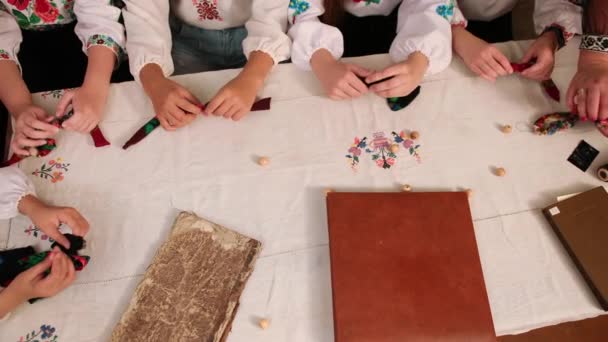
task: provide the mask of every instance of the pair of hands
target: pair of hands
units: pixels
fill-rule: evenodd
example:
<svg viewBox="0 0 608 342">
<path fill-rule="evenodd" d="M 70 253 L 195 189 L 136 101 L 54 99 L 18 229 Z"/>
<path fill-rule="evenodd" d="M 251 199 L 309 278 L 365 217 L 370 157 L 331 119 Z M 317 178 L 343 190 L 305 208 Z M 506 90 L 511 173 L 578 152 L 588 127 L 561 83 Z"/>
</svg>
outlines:
<svg viewBox="0 0 608 342">
<path fill-rule="evenodd" d="M 1 294 L 16 304 L 14 306 L 27 300 L 34 298 L 41 298 L 54 296 L 69 286 L 75 279 L 75 270 L 72 262 L 67 255 L 60 251 L 56 246 L 43 261 L 29 269 L 19 274 Z M 45 275 L 45 272 L 50 268 L 50 274 Z"/>
<path fill-rule="evenodd" d="M 249 76 L 243 72 L 222 87 L 204 109 L 200 101 L 185 88 L 179 84 L 165 77 L 156 65 L 148 65 L 142 71 L 141 78 L 145 89 L 153 104 L 154 110 L 162 127 L 168 131 L 172 131 L 190 124 L 199 114 L 219 116 L 237 121 L 249 113 L 259 89 L 263 84 L 263 80 Z"/>
<path fill-rule="evenodd" d="M 99 89 L 92 89 L 89 87 L 84 86 L 75 90 L 66 92 L 61 99 L 57 107 L 55 116 L 51 116 L 42 108 L 33 104 L 28 104 L 14 115 L 16 120 L 14 138 L 11 143 L 11 150 L 18 155 L 28 156 L 32 154 L 31 149 L 45 144 L 47 139 L 54 137 L 60 129 L 50 124 L 52 120 L 65 114 L 69 105 L 72 104 L 74 115 L 69 119 L 63 123 L 63 128 L 69 130 L 85 133 L 90 131 L 100 122 L 107 97 L 107 90 Z"/>
<path fill-rule="evenodd" d="M 461 27 L 453 27 L 454 49 L 470 70 L 487 80 L 493 82 L 499 77 L 509 75 L 514 72 L 507 57 L 494 46 L 476 37 Z M 532 80 L 541 81 L 549 79 L 553 70 L 555 60 L 554 55 L 558 47 L 557 38 L 554 32 L 546 32 L 536 39 L 526 52 L 520 63 L 528 63 L 535 60 L 533 65 L 522 72 L 521 75 Z"/>
<path fill-rule="evenodd" d="M 72 261 L 56 246 L 43 261 L 18 275 L 1 294 L 6 300 L 10 301 L 12 305 L 0 305 L 0 308 L 13 307 L 26 300 L 33 298 L 49 297 L 57 294 L 71 284 L 75 278 L 75 271 Z M 79 212 L 72 208 L 50 206 L 45 204 L 32 195 L 28 195 L 19 202 L 19 211 L 30 218 L 34 224 L 50 237 L 65 247 L 69 248 L 69 241 L 59 232 L 59 226 L 64 223 L 70 226 L 74 235 L 85 236 L 89 230 L 89 224 Z M 45 274 L 50 267 L 50 274 Z"/>
<path fill-rule="evenodd" d="M 578 114 L 581 120 L 602 121 L 608 120 L 608 55 L 602 52 L 598 52 L 582 50 L 580 52 L 577 71 L 570 84 L 567 94 L 567 104 L 571 111 Z M 608 136 L 608 128 L 599 128 L 603 135 Z"/>
<path fill-rule="evenodd" d="M 340 100 L 359 97 L 371 91 L 384 98 L 396 97 L 408 95 L 419 85 L 428 67 L 428 58 L 419 52 L 412 53 L 407 60 L 388 67 L 383 70 L 375 72 L 350 63 L 345 63 L 335 60 L 327 50 L 321 49 L 316 52 L 311 59 L 311 64 L 313 71 L 321 83 L 326 92 L 331 99 Z M 389 78 L 368 88 L 367 84 L 372 83 Z"/>
</svg>

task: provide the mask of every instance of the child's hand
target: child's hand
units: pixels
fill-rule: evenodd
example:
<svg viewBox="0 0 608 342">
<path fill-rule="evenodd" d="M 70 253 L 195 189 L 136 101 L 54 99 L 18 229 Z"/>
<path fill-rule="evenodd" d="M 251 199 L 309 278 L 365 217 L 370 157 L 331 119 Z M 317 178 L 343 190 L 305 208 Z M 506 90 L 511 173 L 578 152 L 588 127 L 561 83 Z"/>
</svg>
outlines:
<svg viewBox="0 0 608 342">
<path fill-rule="evenodd" d="M 558 46 L 557 39 L 554 32 L 546 32 L 535 40 L 533 44 L 528 49 L 520 63 L 527 63 L 533 60 L 535 60 L 533 65 L 522 72 L 521 75 L 528 78 L 539 81 L 542 81 L 550 78 L 554 67 L 554 62 L 555 60 L 554 55 Z"/>
<path fill-rule="evenodd" d="M 321 83 L 326 93 L 331 99 L 338 100 L 342 100 L 351 98 L 355 98 L 367 93 L 368 89 L 366 85 L 359 77 L 367 77 L 373 73 L 366 69 L 353 64 L 345 63 L 335 60 L 331 54 L 326 49 L 321 49 L 314 53 L 311 59 L 311 64 L 313 71 Z"/>
<path fill-rule="evenodd" d="M 20 212 L 30 218 L 33 224 L 39 228 L 47 235 L 59 243 L 66 248 L 70 247 L 69 241 L 59 230 L 60 225 L 63 223 L 67 224 L 72 230 L 72 234 L 83 237 L 89 232 L 89 224 L 85 218 L 74 208 L 49 206 L 45 204 L 32 195 L 28 195 L 21 200 L 18 207 Z"/>
<path fill-rule="evenodd" d="M 222 87 L 209 103 L 204 114 L 211 114 L 217 116 L 223 116 L 226 118 L 230 118 L 235 121 L 239 120 L 249 113 L 254 102 L 257 93 L 263 84 L 263 80 L 245 76 L 240 74 Z"/>
<path fill-rule="evenodd" d="M 71 259 L 55 247 L 43 261 L 18 275 L 11 283 L 5 291 L 9 291 L 9 293 L 18 298 L 20 302 L 34 298 L 42 298 L 54 296 L 70 285 L 75 279 L 75 269 Z M 50 273 L 46 276 L 43 274 L 50 268 Z"/>
<path fill-rule="evenodd" d="M 107 98 L 108 89 L 94 89 L 85 86 L 71 91 L 66 92 L 61 99 L 56 110 L 55 116 L 58 117 L 65 115 L 68 107 L 71 102 L 74 114 L 73 116 L 63 123 L 62 127 L 69 130 L 85 133 L 89 132 L 95 128 L 101 120 L 105 106 Z"/>
<path fill-rule="evenodd" d="M 163 74 L 159 66 L 155 64 L 149 64 L 144 67 L 140 73 L 140 77 L 143 87 L 153 104 L 155 113 L 159 120 L 161 125 L 165 130 L 172 131 L 185 126 L 189 124 L 197 118 L 195 117 L 203 112 L 199 106 L 200 101 L 186 89 L 177 83 L 166 78 Z"/>
<path fill-rule="evenodd" d="M 495 47 L 469 33 L 464 27 L 453 27 L 453 47 L 455 51 L 463 60 L 469 69 L 478 75 L 492 82 L 496 80 L 497 77 L 512 74 L 513 70 L 508 59 Z"/>
<path fill-rule="evenodd" d="M 369 90 L 380 96 L 387 98 L 405 96 L 411 93 L 421 82 L 428 67 L 429 62 L 426 56 L 419 52 L 415 52 L 410 55 L 406 61 L 392 65 L 381 71 L 375 72 L 365 79 L 368 84 L 385 79 L 389 79 L 371 86 Z"/>
<path fill-rule="evenodd" d="M 46 139 L 51 138 L 56 135 L 59 129 L 48 123 L 53 120 L 53 116 L 48 116 L 44 109 L 34 105 L 30 105 L 19 112 L 15 117 L 16 120 L 14 137 L 11 143 L 11 150 L 18 155 L 30 156 L 29 148 L 45 145 Z"/>
</svg>

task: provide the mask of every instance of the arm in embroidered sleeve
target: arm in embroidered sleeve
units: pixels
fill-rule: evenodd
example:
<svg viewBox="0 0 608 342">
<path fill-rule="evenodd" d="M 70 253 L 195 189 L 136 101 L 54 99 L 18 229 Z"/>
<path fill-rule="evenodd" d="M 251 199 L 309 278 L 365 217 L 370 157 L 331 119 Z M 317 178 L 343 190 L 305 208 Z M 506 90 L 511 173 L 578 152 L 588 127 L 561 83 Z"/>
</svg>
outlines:
<svg viewBox="0 0 608 342">
<path fill-rule="evenodd" d="M 76 0 L 74 6 L 74 13 L 78 21 L 75 30 L 76 34 L 83 43 L 83 50 L 87 55 L 89 49 L 94 46 L 103 46 L 111 50 L 116 56 L 119 62 L 123 59 L 125 48 L 125 35 L 123 25 L 118 21 L 120 16 L 120 10 L 114 6 L 107 0 Z"/>
<path fill-rule="evenodd" d="M 22 38 L 21 32 L 16 20 L 14 18 L 7 10 L 0 1 L 0 61 L 4 61 L 9 60 L 18 63 L 17 56 Z"/>
<path fill-rule="evenodd" d="M 452 53 L 452 47 L 451 24 L 456 6 L 454 0 L 411 0 L 401 2 L 398 14 L 397 35 L 392 44 L 389 53 L 394 62 L 400 62 L 406 60 L 409 55 L 417 51 L 426 56 L 429 61 L 428 74 L 433 74 L 443 70 L 451 63 Z"/>
<path fill-rule="evenodd" d="M 18 205 L 22 198 L 28 195 L 35 195 L 35 190 L 33 184 L 19 168 L 15 167 L 7 167 L 3 168 L 0 168 L 0 219 L 8 219 L 17 216 L 19 212 Z"/>
<path fill-rule="evenodd" d="M 129 55 L 130 70 L 134 78 L 140 82 L 140 73 L 143 67 L 150 63 L 157 64 L 160 68 L 164 76 L 167 77 L 173 73 L 174 67 L 171 55 L 172 43 L 172 38 L 169 23 L 169 10 L 170 12 L 169 0 L 124 0 L 126 6 L 123 11 L 123 15 L 126 29 L 128 33 L 127 48 Z"/>
<path fill-rule="evenodd" d="M 251 5 L 252 16 L 245 24 L 248 34 L 242 45 L 246 57 L 249 58 L 252 51 L 259 51 L 265 53 L 271 57 L 275 64 L 288 59 L 290 55 L 291 42 L 286 33 L 287 27 L 287 10 L 289 0 L 254 0 Z"/>
<path fill-rule="evenodd" d="M 305 70 L 311 70 L 310 61 L 314 53 L 321 49 L 325 49 L 337 60 L 341 58 L 344 50 L 343 38 L 341 32 L 335 27 L 322 23 L 319 18 L 324 13 L 323 0 L 290 0 L 288 14 L 288 18 L 290 27 L 288 33 L 293 42 L 291 54 L 293 63 L 299 68 Z"/>
<path fill-rule="evenodd" d="M 582 34 L 582 7 L 567 0 L 535 0 L 534 18 L 535 30 L 537 34 L 541 34 L 550 31 L 555 33 L 559 47 L 563 46 L 576 34 Z"/>
</svg>

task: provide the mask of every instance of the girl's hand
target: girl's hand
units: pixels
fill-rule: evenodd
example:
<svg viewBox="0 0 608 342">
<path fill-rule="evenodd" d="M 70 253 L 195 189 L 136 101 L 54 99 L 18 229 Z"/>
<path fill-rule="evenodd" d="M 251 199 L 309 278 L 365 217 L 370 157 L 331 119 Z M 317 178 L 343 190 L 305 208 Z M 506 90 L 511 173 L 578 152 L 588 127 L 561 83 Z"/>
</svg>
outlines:
<svg viewBox="0 0 608 342">
<path fill-rule="evenodd" d="M 469 69 L 478 75 L 492 82 L 496 80 L 497 77 L 512 74 L 513 70 L 508 59 L 495 47 L 469 33 L 464 27 L 453 27 L 453 46 L 454 50 L 463 60 Z"/>
<path fill-rule="evenodd" d="M 43 261 L 18 275 L 11 283 L 5 291 L 7 291 L 21 302 L 34 298 L 42 298 L 54 296 L 69 286 L 75 279 L 75 270 L 72 261 L 56 246 Z M 50 268 L 50 274 L 46 275 L 44 273 Z"/>
<path fill-rule="evenodd" d="M 63 123 L 63 128 L 70 130 L 84 133 L 88 133 L 96 127 L 101 120 L 104 110 L 107 98 L 108 88 L 102 88 L 95 89 L 85 86 L 71 91 L 67 91 L 62 97 L 57 107 L 55 116 L 60 117 L 66 114 L 67 108 L 71 102 L 74 113 L 73 116 Z"/>
<path fill-rule="evenodd" d="M 533 60 L 535 60 L 533 65 L 522 72 L 521 75 L 528 78 L 539 81 L 542 81 L 550 78 L 554 67 L 554 62 L 555 60 L 554 55 L 558 46 L 557 39 L 554 32 L 545 32 L 544 34 L 537 38 L 527 51 L 520 63 L 528 63 Z"/>
<path fill-rule="evenodd" d="M 45 204 L 32 195 L 28 195 L 19 202 L 18 208 L 21 213 L 29 217 L 34 225 L 41 229 L 43 232 L 66 248 L 70 248 L 69 240 L 59 231 L 60 224 L 66 223 L 72 230 L 72 234 L 83 237 L 89 232 L 89 224 L 85 218 L 74 208 L 49 206 Z"/>
<path fill-rule="evenodd" d="M 220 116 L 237 121 L 249 113 L 254 102 L 257 93 L 263 84 L 263 80 L 252 77 L 248 77 L 240 74 L 223 86 L 211 100 L 205 110 L 205 114 L 211 114 L 216 116 Z"/>
<path fill-rule="evenodd" d="M 177 83 L 164 77 L 159 66 L 155 64 L 148 64 L 141 70 L 140 77 L 143 86 L 147 94 L 152 101 L 155 113 L 159 120 L 161 125 L 165 130 L 172 131 L 185 126 L 189 124 L 197 118 L 195 117 L 203 112 L 199 106 L 200 101 L 186 89 Z"/>
<path fill-rule="evenodd" d="M 30 156 L 29 148 L 45 145 L 46 139 L 51 138 L 57 134 L 60 129 L 48 123 L 54 119 L 46 113 L 44 109 L 34 105 L 30 105 L 19 111 L 15 118 L 16 121 L 14 137 L 11 143 L 11 150 L 18 155 Z"/>
<path fill-rule="evenodd" d="M 387 98 L 405 96 L 411 93 L 421 82 L 428 67 L 429 62 L 426 56 L 419 52 L 415 52 L 410 55 L 406 61 L 392 65 L 381 71 L 375 72 L 366 78 L 367 84 L 391 78 L 371 86 L 369 90 L 380 96 Z"/>
<path fill-rule="evenodd" d="M 312 69 L 324 88 L 326 93 L 331 99 L 340 100 L 355 98 L 367 93 L 368 89 L 365 83 L 359 77 L 365 78 L 373 73 L 366 69 L 353 64 L 345 63 L 335 60 L 331 54 L 326 49 L 321 49 L 314 53 L 311 59 L 311 63 Z"/>
</svg>

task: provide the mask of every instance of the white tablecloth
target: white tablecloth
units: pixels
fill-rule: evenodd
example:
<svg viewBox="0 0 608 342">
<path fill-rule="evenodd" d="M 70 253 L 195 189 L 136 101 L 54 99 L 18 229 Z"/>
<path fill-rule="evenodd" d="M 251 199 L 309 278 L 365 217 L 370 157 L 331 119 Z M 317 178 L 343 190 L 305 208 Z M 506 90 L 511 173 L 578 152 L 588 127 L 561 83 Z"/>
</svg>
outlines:
<svg viewBox="0 0 608 342">
<path fill-rule="evenodd" d="M 324 97 L 315 77 L 290 65 L 278 65 L 260 96 L 273 96 L 272 111 L 252 113 L 238 124 L 224 119 L 202 117 L 177 133 L 158 130 L 139 144 L 124 152 L 120 147 L 153 113 L 152 106 L 136 83 L 113 85 L 105 119 L 100 125 L 113 146 L 95 150 L 89 136 L 61 131 L 57 150 L 43 159 L 28 159 L 19 165 L 29 174 L 59 158 L 69 165 L 58 182 L 33 176 L 41 198 L 53 204 L 77 206 L 92 223 L 86 253 L 93 258 L 74 285 L 56 297 L 20 307 L 0 328 L 0 341 L 14 341 L 45 324 L 53 328 L 58 341 L 106 341 L 159 245 L 164 241 L 178 211 L 187 210 L 262 241 L 264 249 L 244 293 L 229 341 L 334 341 L 324 189 L 375 191 L 398 191 L 402 183 L 412 184 L 414 191 L 474 189 L 471 206 L 496 332 L 500 335 L 525 331 L 534 328 L 598 315 L 603 313 L 538 209 L 555 202 L 557 195 L 583 191 L 600 184 L 592 172 L 608 156 L 603 152 L 586 174 L 565 161 L 581 138 L 603 151 L 608 143 L 590 124 L 547 138 L 531 134 L 530 124 L 538 115 L 565 108 L 544 96 L 538 84 L 514 75 L 491 84 L 469 73 L 457 58 L 448 70 L 424 81 L 420 97 L 407 109 L 391 113 L 384 100 L 371 94 L 353 101 L 334 102 Z M 355 173 L 345 157 L 355 137 L 372 139 L 374 132 L 420 131 L 420 164 L 402 148 L 392 169 L 380 169 L 365 152 Z M 22 217 L 1 223 L 0 248 L 35 244 L 42 249 L 50 244 L 39 234 L 27 233 L 30 220 Z M 208 100 L 237 70 L 231 70 L 176 77 L 202 100 Z M 576 66 L 577 42 L 559 52 L 554 77 L 564 96 Z M 522 56 L 526 41 L 499 46 L 514 60 Z M 362 64 L 375 69 L 390 62 L 386 55 L 355 59 Z M 35 101 L 52 111 L 58 100 L 51 93 L 38 94 Z M 268 330 L 260 330 L 255 323 L 260 316 L 271 320 Z M 497 165 L 506 168 L 507 176 L 498 178 L 490 171 Z M 257 156 L 268 156 L 271 164 L 265 168 L 256 165 Z M 506 135 L 499 130 L 501 124 L 512 124 L 514 133 Z"/>
</svg>

